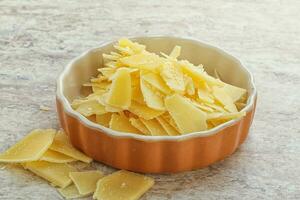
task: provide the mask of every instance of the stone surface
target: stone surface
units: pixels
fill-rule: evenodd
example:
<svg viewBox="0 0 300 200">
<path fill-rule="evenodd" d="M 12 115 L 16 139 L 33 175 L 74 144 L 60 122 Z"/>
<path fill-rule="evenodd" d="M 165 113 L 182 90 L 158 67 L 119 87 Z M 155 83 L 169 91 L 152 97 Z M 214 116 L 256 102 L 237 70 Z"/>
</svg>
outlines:
<svg viewBox="0 0 300 200">
<path fill-rule="evenodd" d="M 300 0 L 282 0 L 246 0 L 242 1 L 234 0 L 224 1 L 220 0 L 184 1 L 100 1 L 95 0 L 79 1 L 63 1 L 53 0 L 31 1 L 0 0 L 0 151 L 4 150 L 35 128 L 59 128 L 55 108 L 55 79 L 70 59 L 87 49 L 105 41 L 125 36 L 156 34 L 192 37 L 223 48 L 240 59 L 254 73 L 259 96 L 256 116 L 249 137 L 235 154 L 223 161 L 204 169 L 172 175 L 152 175 L 157 183 L 142 199 L 266 199 L 300 199 L 300 127 L 299 123 L 300 103 L 300 37 Z M 43 199 L 52 200 L 61 198 L 54 188 L 41 179 L 16 167 L 8 167 L 0 169 L 0 199 Z M 99 164 L 93 164 L 107 173 L 114 170 L 109 167 Z M 39 109 L 40 105 L 48 106 L 52 110 L 47 112 Z"/>
</svg>

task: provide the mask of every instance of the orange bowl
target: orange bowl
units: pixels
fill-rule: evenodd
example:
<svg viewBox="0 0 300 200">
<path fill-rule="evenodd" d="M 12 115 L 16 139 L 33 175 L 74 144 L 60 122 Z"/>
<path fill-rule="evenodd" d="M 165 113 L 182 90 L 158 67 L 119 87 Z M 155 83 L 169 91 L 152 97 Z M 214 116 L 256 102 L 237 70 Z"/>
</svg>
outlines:
<svg viewBox="0 0 300 200">
<path fill-rule="evenodd" d="M 163 37 L 143 37 L 131 38 L 133 40 L 146 45 L 148 50 L 156 53 L 163 52 L 170 52 L 175 45 L 180 45 L 182 48 L 182 54 L 179 58 L 186 59 L 195 64 L 203 64 L 207 72 L 211 75 L 216 68 L 223 80 L 228 83 L 247 89 L 248 93 L 248 99 L 246 107 L 243 109 L 247 114 L 242 118 L 229 121 L 214 128 L 206 131 L 196 132 L 184 135 L 176 136 L 150 136 L 119 132 L 110 129 L 95 123 L 73 110 L 70 104 L 74 99 L 87 92 L 82 88 L 82 84 L 88 82 L 90 78 L 98 73 L 97 69 L 101 67 L 103 62 L 102 57 L 102 53 L 108 53 L 113 50 L 113 44 L 116 42 L 106 43 L 87 51 L 70 62 L 59 77 L 57 83 L 57 88 L 56 99 L 59 118 L 62 127 L 65 131 L 73 145 L 95 160 L 116 168 L 138 172 L 153 173 L 163 173 L 178 172 L 196 169 L 204 167 L 223 159 L 233 153 L 245 140 L 247 136 L 254 116 L 256 101 L 256 91 L 251 73 L 235 58 L 219 49 L 195 40 L 172 37 Z"/>
</svg>

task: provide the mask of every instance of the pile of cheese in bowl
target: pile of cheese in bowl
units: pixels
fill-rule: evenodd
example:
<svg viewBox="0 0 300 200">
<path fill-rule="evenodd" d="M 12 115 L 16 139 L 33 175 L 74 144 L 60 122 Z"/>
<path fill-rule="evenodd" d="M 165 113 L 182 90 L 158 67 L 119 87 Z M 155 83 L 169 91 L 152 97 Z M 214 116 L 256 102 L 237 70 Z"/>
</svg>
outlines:
<svg viewBox="0 0 300 200">
<path fill-rule="evenodd" d="M 116 51 L 109 54 L 103 54 L 104 64 L 99 70 L 99 75 L 92 78 L 89 83 L 83 85 L 92 88 L 92 93 L 85 97 L 75 99 L 72 103 L 73 109 L 95 122 L 111 129 L 124 132 L 147 135 L 176 135 L 185 134 L 207 130 L 233 119 L 240 118 L 246 114 L 240 111 L 245 105 L 247 98 L 247 90 L 223 82 L 215 70 L 215 77 L 209 75 L 205 71 L 202 65 L 196 66 L 188 61 L 177 59 L 180 55 L 181 47 L 175 46 L 169 55 L 161 53 L 161 56 L 147 51 L 145 46 L 131 41 L 127 39 L 121 39 L 114 46 Z"/>
</svg>

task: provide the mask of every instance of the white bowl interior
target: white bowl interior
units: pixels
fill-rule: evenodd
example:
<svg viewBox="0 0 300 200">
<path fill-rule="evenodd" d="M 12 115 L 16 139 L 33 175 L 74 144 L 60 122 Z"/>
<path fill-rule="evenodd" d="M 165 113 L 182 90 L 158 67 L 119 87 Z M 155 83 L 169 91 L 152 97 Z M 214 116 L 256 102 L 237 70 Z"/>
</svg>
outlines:
<svg viewBox="0 0 300 200">
<path fill-rule="evenodd" d="M 185 59 L 196 65 L 203 64 L 206 70 L 209 74 L 213 75 L 215 68 L 218 72 L 224 82 L 247 89 L 249 97 L 253 93 L 254 87 L 253 89 L 251 74 L 242 66 L 238 60 L 221 50 L 194 40 L 169 37 L 141 37 L 139 38 L 134 38 L 133 40 L 145 45 L 146 45 L 148 51 L 157 53 L 162 52 L 169 54 L 175 45 L 181 46 L 182 48 L 180 59 Z M 62 78 L 62 93 L 70 103 L 77 97 L 87 95 L 90 91 L 88 87 L 83 87 L 82 84 L 89 82 L 90 78 L 100 73 L 96 70 L 103 65 L 102 53 L 108 53 L 115 50 L 112 45 L 116 43 L 109 43 L 89 51 L 76 59 L 71 64 L 71 66 Z"/>
</svg>

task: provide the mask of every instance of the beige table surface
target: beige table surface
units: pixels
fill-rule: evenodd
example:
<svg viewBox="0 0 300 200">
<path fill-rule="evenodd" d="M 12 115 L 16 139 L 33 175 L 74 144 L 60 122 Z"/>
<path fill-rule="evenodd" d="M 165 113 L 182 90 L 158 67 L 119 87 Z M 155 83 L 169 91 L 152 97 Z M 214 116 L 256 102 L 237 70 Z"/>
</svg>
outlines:
<svg viewBox="0 0 300 200">
<path fill-rule="evenodd" d="M 182 1 L 127 1 L 58 1 L 53 0 L 31 1 L 0 0 L 0 148 L 1 152 L 17 141 L 33 128 L 59 128 L 55 107 L 55 79 L 70 59 L 87 49 L 105 41 L 125 36 L 149 34 L 156 34 L 192 37 L 223 48 L 243 61 L 255 76 L 259 96 L 256 116 L 248 139 L 230 158 L 204 169 L 172 175 L 153 175 L 156 184 L 142 199 L 270 199 L 300 199 L 300 90 L 300 0 L 231 0 Z M 45 199 L 52 200 L 61 198 L 53 187 L 49 186 L 45 181 L 23 170 L 8 167 L 0 170 L 0 199 Z M 114 171 L 109 167 L 99 164 L 93 165 L 107 173 Z M 50 106 L 51 111 L 47 112 L 39 110 L 40 105 Z"/>
</svg>

